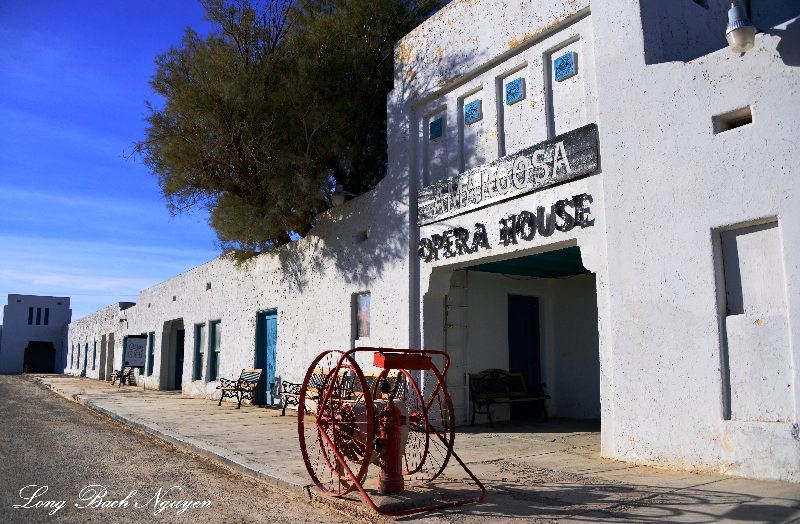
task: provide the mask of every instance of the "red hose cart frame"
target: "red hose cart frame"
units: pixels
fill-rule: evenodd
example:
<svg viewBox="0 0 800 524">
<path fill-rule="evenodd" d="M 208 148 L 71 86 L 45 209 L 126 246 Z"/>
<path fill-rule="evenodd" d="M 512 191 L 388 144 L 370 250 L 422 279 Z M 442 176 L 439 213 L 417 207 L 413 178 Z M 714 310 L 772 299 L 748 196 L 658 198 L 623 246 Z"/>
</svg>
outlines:
<svg viewBox="0 0 800 524">
<path fill-rule="evenodd" d="M 486 489 L 453 450 L 455 431 L 452 402 L 444 379 L 450 364 L 449 355 L 440 351 L 363 347 L 344 352 L 332 350 L 321 353 L 310 365 L 302 385 L 298 410 L 298 430 L 301 452 L 311 479 L 322 492 L 333 497 L 340 497 L 357 489 L 368 505 L 382 515 L 400 516 L 479 502 L 486 496 Z M 387 511 L 376 505 L 363 486 L 369 464 L 377 459 L 373 448 L 379 451 L 381 489 L 395 484 L 383 482 L 391 472 L 385 471 L 400 464 L 402 476 L 392 494 L 403 490 L 403 485 L 417 486 L 431 482 L 443 472 L 450 459 L 454 458 L 480 489 L 480 495 L 465 499 L 398 511 Z M 364 374 L 356 359 L 356 353 L 373 352 L 373 364 L 382 370 L 378 373 Z M 408 425 L 405 446 L 397 440 L 399 421 L 392 419 L 392 413 Z M 433 362 L 433 356 L 443 357 L 444 365 L 441 372 Z M 386 458 L 393 452 L 403 453 L 394 463 Z M 402 404 L 406 414 L 401 416 L 396 404 Z M 375 404 L 385 406 L 379 414 L 375 413 Z M 388 437 L 388 431 L 394 431 L 394 437 Z"/>
</svg>

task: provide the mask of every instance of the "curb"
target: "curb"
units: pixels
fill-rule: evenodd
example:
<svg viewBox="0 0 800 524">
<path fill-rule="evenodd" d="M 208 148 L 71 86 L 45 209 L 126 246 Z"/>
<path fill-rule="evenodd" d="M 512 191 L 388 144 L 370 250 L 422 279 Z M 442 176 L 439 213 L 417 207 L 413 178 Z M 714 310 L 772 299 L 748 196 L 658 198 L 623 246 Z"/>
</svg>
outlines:
<svg viewBox="0 0 800 524">
<path fill-rule="evenodd" d="M 302 497 L 307 501 L 311 501 L 313 484 L 302 484 L 284 478 L 278 474 L 267 469 L 258 470 L 229 457 L 224 456 L 202 444 L 151 425 L 127 418 L 95 404 L 92 400 L 79 393 L 74 395 L 56 388 L 37 377 L 32 377 L 35 383 L 58 394 L 63 397 L 78 403 L 100 415 L 116 422 L 123 426 L 146 434 L 173 445 L 229 467 L 239 473 L 289 493 Z"/>
</svg>

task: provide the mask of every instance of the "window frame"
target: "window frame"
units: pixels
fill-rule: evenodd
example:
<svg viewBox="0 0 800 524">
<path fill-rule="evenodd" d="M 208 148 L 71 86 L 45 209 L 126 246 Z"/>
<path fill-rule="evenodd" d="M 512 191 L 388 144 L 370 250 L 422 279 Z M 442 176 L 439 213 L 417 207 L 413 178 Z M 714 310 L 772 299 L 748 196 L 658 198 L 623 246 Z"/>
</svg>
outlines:
<svg viewBox="0 0 800 524">
<path fill-rule="evenodd" d="M 354 320 L 356 329 L 355 330 L 355 336 L 356 340 L 370 339 L 371 333 L 371 291 L 366 291 L 364 292 L 355 293 L 355 316 Z M 362 332 L 362 327 L 364 327 L 362 315 L 363 316 L 361 298 L 366 296 L 366 330 Z"/>
<path fill-rule="evenodd" d="M 209 365 L 209 381 L 215 381 L 219 380 L 219 363 L 221 340 L 221 320 L 218 320 L 210 322 L 209 343 L 209 356 L 210 360 Z M 218 332 L 219 334 L 219 344 L 217 344 Z"/>
<path fill-rule="evenodd" d="M 205 348 L 206 343 L 205 337 L 206 322 L 200 323 L 194 325 L 195 347 L 195 358 L 193 378 L 196 381 L 203 380 L 204 372 L 204 360 Z"/>
</svg>

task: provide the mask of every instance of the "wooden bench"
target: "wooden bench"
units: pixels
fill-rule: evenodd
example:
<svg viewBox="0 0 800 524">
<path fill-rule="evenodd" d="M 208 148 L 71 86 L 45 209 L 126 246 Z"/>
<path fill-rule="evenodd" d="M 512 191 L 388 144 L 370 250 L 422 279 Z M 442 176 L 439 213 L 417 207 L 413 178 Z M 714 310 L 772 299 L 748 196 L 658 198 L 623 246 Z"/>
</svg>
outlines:
<svg viewBox="0 0 800 524">
<path fill-rule="evenodd" d="M 295 383 L 287 381 L 282 381 L 282 389 L 280 395 L 283 397 L 282 416 L 285 416 L 286 409 L 289 405 L 298 406 L 299 410 L 302 383 Z M 321 370 L 313 370 L 307 390 L 307 400 L 317 400 L 319 397 L 319 391 L 324 389 L 328 386 L 329 380 L 329 374 Z M 346 373 L 342 371 L 339 374 L 340 380 L 347 380 Z"/>
<path fill-rule="evenodd" d="M 550 399 L 549 395 L 544 394 L 545 383 L 535 386 L 532 392 L 528 390 L 522 373 L 514 373 L 500 369 L 488 369 L 476 374 L 469 374 L 469 386 L 472 402 L 473 411 L 471 425 L 475 426 L 475 414 L 484 414 L 488 415 L 490 427 L 494 427 L 490 408 L 492 404 L 529 402 L 539 402 L 544 416 L 544 421 L 548 422 L 548 418 L 544 401 Z M 529 403 L 527 409 L 529 413 Z"/>
<path fill-rule="evenodd" d="M 119 382 L 118 388 L 127 382 L 128 385 L 136 385 L 135 377 L 134 373 L 135 367 L 126 366 L 121 370 L 113 370 L 111 375 L 112 379 L 111 384 L 114 385 L 118 380 Z"/>
<path fill-rule="evenodd" d="M 216 387 L 222 392 L 218 405 L 219 407 L 224 398 L 237 398 L 237 409 L 240 409 L 242 401 L 248 399 L 254 402 L 258 402 L 258 391 L 257 387 L 261 377 L 262 369 L 243 369 L 238 380 L 233 380 L 220 378 L 220 385 Z"/>
</svg>

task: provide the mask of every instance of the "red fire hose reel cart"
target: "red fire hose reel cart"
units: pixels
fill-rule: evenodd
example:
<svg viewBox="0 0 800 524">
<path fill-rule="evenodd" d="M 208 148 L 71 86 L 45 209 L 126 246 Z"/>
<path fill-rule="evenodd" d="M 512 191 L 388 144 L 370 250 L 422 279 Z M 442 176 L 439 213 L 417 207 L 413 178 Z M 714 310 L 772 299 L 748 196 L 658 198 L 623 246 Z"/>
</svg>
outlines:
<svg viewBox="0 0 800 524">
<path fill-rule="evenodd" d="M 486 494 L 485 488 L 453 450 L 455 431 L 452 401 L 447 391 L 444 378 L 449 366 L 449 355 L 440 351 L 376 348 L 358 348 L 346 352 L 326 351 L 319 355 L 308 369 L 300 393 L 301 402 L 298 411 L 298 429 L 301 452 L 311 479 L 322 492 L 333 497 L 340 497 L 357 489 L 372 508 L 383 515 L 399 516 L 473 503 L 482 500 Z M 399 511 L 385 511 L 374 503 L 364 486 L 368 468 L 371 463 L 379 465 L 378 493 L 396 495 L 408 487 L 429 483 L 441 474 L 451 458 L 455 459 L 481 490 L 480 496 Z M 381 372 L 364 374 L 356 359 L 357 353 L 374 352 L 373 363 Z M 434 364 L 432 356 L 443 356 L 444 365 L 441 371 Z"/>
</svg>

